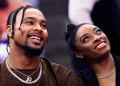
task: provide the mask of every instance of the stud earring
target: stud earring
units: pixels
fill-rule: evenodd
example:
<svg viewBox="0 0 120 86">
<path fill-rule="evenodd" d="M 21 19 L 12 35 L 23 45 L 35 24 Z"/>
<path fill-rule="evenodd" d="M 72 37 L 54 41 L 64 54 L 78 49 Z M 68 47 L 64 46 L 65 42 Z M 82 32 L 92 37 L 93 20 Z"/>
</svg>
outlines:
<svg viewBox="0 0 120 86">
<path fill-rule="evenodd" d="M 82 59 L 85 57 L 83 56 L 79 57 Z"/>
</svg>

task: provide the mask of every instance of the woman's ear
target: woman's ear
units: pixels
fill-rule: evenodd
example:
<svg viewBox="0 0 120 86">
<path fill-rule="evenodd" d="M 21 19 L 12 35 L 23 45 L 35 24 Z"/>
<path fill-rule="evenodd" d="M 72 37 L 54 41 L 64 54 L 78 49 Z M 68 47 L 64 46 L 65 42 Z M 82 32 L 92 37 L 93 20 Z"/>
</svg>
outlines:
<svg viewBox="0 0 120 86">
<path fill-rule="evenodd" d="M 7 36 L 12 37 L 12 26 L 11 25 L 7 25 Z"/>
<path fill-rule="evenodd" d="M 74 52 L 74 55 L 78 58 L 83 59 L 84 57 L 84 56 L 82 53 L 78 52 Z"/>
</svg>

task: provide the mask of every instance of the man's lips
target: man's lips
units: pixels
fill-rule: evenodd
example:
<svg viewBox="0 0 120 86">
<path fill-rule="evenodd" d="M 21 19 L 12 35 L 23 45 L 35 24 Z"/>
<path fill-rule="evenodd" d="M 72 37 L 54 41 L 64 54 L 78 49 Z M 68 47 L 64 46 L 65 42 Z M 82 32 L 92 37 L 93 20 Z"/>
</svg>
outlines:
<svg viewBox="0 0 120 86">
<path fill-rule="evenodd" d="M 34 33 L 27 34 L 29 35 L 26 37 L 30 38 L 29 37 L 32 39 L 39 40 L 39 41 L 43 41 L 45 39 L 38 33 L 34 32 Z"/>
<path fill-rule="evenodd" d="M 39 40 L 40 42 L 40 37 L 33 36 L 29 37 L 32 39 Z"/>
<path fill-rule="evenodd" d="M 29 33 L 27 36 L 32 42 L 33 43 L 37 45 L 40 45 L 41 43 L 44 39 L 41 35 L 41 34 L 38 33 L 40 32 L 31 32 L 33 33 Z"/>
<path fill-rule="evenodd" d="M 31 36 L 30 39 L 32 42 L 33 43 L 37 45 L 40 45 L 41 43 L 40 38 L 38 37 Z"/>
</svg>

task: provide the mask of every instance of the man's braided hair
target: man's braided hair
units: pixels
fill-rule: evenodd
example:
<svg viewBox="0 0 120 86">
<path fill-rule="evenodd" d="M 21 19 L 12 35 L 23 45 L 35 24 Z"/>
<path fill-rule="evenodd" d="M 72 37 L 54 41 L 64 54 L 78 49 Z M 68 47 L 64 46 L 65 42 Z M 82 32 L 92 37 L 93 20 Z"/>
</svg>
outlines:
<svg viewBox="0 0 120 86">
<path fill-rule="evenodd" d="M 25 5 L 27 6 L 22 6 L 11 12 L 8 17 L 7 21 L 6 26 L 11 25 L 12 27 L 12 34 L 11 38 L 15 37 L 14 36 L 14 27 L 16 20 L 17 15 L 19 12 L 19 11 L 23 9 L 22 18 L 20 24 L 19 31 L 21 29 L 21 25 L 23 21 L 24 16 L 26 9 L 31 8 L 38 9 L 36 7 L 29 5 Z M 6 47 L 8 53 L 9 55 L 8 49 L 8 45 L 10 48 L 9 43 L 9 37 L 7 35 L 8 39 L 8 43 Z M 40 11 L 39 8 L 38 10 Z"/>
</svg>

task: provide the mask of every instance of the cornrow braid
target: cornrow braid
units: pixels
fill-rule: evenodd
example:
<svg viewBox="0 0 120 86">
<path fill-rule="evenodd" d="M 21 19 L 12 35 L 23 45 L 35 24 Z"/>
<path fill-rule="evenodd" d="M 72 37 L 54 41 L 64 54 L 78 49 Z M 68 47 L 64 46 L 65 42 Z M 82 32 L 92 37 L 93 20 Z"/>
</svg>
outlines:
<svg viewBox="0 0 120 86">
<path fill-rule="evenodd" d="M 16 17 L 19 11 L 24 8 L 22 5 L 21 7 L 15 10 L 14 12 L 12 24 L 12 39 L 14 35 L 14 25 L 16 21 Z"/>
<path fill-rule="evenodd" d="M 6 27 L 8 25 L 12 25 L 12 37 L 10 38 L 13 38 L 14 32 L 14 25 L 16 18 L 17 13 L 24 7 L 21 7 L 16 10 L 11 12 L 9 16 L 8 17 Z M 8 56 L 10 54 L 8 50 L 8 47 L 10 47 L 9 42 L 9 37 L 7 35 L 8 41 L 8 42 L 6 46 L 6 49 L 8 53 Z"/>
<path fill-rule="evenodd" d="M 12 11 L 8 17 L 7 23 L 6 26 L 9 25 L 13 24 L 12 23 L 13 15 L 14 15 L 14 11 Z M 8 41 L 8 46 L 9 44 L 9 37 L 7 35 Z"/>
<path fill-rule="evenodd" d="M 18 13 L 22 9 L 23 9 L 23 13 L 22 13 L 22 19 L 21 19 L 21 23 L 20 23 L 19 31 L 22 23 L 23 21 L 24 15 L 27 8 L 34 8 L 34 9 L 38 9 L 33 6 L 27 5 L 25 7 L 24 6 L 22 6 L 18 8 L 10 13 L 9 17 L 8 16 L 7 25 L 12 25 L 12 39 L 14 35 L 14 25 L 16 21 L 16 17 Z M 38 10 L 39 10 L 39 9 Z"/>
<path fill-rule="evenodd" d="M 40 10 L 34 7 L 35 6 L 25 5 L 27 6 L 22 6 L 11 12 L 8 17 L 6 27 L 8 25 L 12 25 L 12 37 L 11 38 L 15 37 L 14 36 L 14 23 L 15 25 L 17 15 L 20 10 L 23 9 L 22 17 L 19 29 L 19 31 L 22 24 L 25 12 L 27 8 L 32 8 L 36 9 L 40 11 Z M 8 45 L 7 43 L 6 49 L 9 55 L 8 48 L 9 46 L 10 48 L 9 43 L 9 37 L 7 35 L 8 39 Z"/>
<path fill-rule="evenodd" d="M 20 30 L 21 25 L 23 21 L 24 15 L 27 8 L 32 8 L 36 9 L 40 11 L 40 10 L 34 7 L 35 6 L 26 5 L 23 9 L 22 18 L 19 29 Z"/>
<path fill-rule="evenodd" d="M 14 12 L 13 10 L 8 17 L 8 19 L 6 25 L 7 27 L 7 25 L 11 25 L 12 24 L 12 20 Z"/>
<path fill-rule="evenodd" d="M 23 9 L 22 18 L 19 29 L 20 31 L 21 24 L 22 24 L 25 12 L 25 11 L 29 6 L 30 5 L 26 5 Z"/>
</svg>

